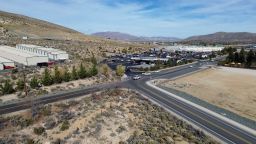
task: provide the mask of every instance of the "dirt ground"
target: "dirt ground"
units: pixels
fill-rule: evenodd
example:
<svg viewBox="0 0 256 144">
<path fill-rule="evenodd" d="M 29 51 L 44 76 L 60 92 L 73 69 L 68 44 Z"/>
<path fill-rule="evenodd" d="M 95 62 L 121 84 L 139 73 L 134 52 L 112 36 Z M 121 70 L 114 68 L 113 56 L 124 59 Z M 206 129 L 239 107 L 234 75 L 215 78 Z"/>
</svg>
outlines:
<svg viewBox="0 0 256 144">
<path fill-rule="evenodd" d="M 240 115 L 256 121 L 256 71 L 254 70 L 243 69 L 223 67 L 216 67 L 218 68 L 213 68 L 194 74 L 174 80 L 168 81 L 161 85 L 183 91 L 196 97 L 215 105 L 233 112 Z"/>
<path fill-rule="evenodd" d="M 191 126 L 171 115 L 163 109 L 157 106 L 152 104 L 135 92 L 120 90 L 110 90 L 100 93 L 96 93 L 83 97 L 59 102 L 43 106 L 40 109 L 35 120 L 31 120 L 31 110 L 17 112 L 0 117 L 0 143 L 6 143 L 11 144 L 20 143 L 37 142 L 45 144 L 65 143 L 82 144 L 96 144 L 141 143 L 164 143 L 170 144 L 175 143 L 179 144 L 198 143 L 209 143 L 213 144 L 218 142 L 207 136 L 202 132 L 195 129 Z M 46 129 L 40 134 L 35 133 L 35 129 L 40 127 Z M 64 122 L 68 122 L 68 127 L 64 129 L 61 129 Z"/>
</svg>

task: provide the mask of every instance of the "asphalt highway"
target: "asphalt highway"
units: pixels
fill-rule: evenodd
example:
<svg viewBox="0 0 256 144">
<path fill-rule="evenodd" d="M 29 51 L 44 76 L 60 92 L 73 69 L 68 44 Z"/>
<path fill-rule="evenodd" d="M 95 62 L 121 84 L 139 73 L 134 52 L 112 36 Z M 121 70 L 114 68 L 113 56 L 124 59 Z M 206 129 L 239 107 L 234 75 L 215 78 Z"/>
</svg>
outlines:
<svg viewBox="0 0 256 144">
<path fill-rule="evenodd" d="M 201 65 L 199 64 L 195 64 L 192 68 L 188 66 L 183 67 L 176 69 L 171 72 L 167 72 L 162 74 L 152 76 L 147 78 L 143 78 L 142 80 L 138 81 L 133 81 L 129 82 L 129 86 L 131 89 L 135 89 L 156 102 L 162 106 L 177 114 L 187 120 L 204 130 L 215 136 L 221 140 L 226 143 L 247 144 L 256 144 L 256 137 L 249 133 L 218 118 L 211 115 L 195 107 L 181 101 L 177 99 L 162 92 L 152 88 L 144 83 L 150 79 L 161 78 L 172 78 L 195 71 L 199 70 Z"/>
<path fill-rule="evenodd" d="M 45 104 L 49 103 L 81 96 L 94 92 L 106 89 L 110 89 L 118 87 L 122 87 L 132 89 L 137 91 L 141 93 L 149 98 L 153 100 L 163 107 L 175 113 L 190 122 L 211 134 L 215 136 L 221 140 L 226 143 L 247 144 L 256 144 L 256 137 L 253 135 L 241 129 L 205 112 L 199 109 L 162 92 L 150 87 L 145 82 L 151 79 L 168 78 L 173 78 L 189 73 L 200 70 L 203 65 L 212 64 L 216 64 L 213 62 L 199 62 L 194 64 L 183 66 L 154 73 L 149 76 L 144 76 L 139 80 L 134 80 L 130 79 L 123 82 L 114 83 L 108 84 L 104 84 L 90 87 L 82 89 L 76 89 L 72 91 L 43 96 L 37 99 L 32 100 L 26 100 L 18 102 L 14 102 L 0 107 L 0 114 L 4 114 L 20 110 L 26 109 L 31 107 L 32 103 L 37 104 Z"/>
</svg>

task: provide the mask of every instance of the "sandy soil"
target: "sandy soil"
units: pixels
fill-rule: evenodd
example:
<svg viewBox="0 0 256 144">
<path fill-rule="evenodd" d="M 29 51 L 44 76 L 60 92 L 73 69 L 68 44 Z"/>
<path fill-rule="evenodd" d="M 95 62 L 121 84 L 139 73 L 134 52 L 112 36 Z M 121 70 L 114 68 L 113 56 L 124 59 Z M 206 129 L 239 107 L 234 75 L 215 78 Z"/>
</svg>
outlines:
<svg viewBox="0 0 256 144">
<path fill-rule="evenodd" d="M 219 68 L 214 68 L 210 69 L 191 75 L 181 78 L 174 80 L 168 81 L 161 85 L 173 88 L 187 93 L 206 101 L 210 103 L 228 110 L 253 120 L 256 120 L 256 71 L 254 70 L 243 69 L 222 67 L 217 67 Z"/>
<path fill-rule="evenodd" d="M 1 102 L 5 102 L 18 99 L 17 94 L 8 94 L 10 95 L 5 95 L 0 97 L 1 101 Z"/>
</svg>

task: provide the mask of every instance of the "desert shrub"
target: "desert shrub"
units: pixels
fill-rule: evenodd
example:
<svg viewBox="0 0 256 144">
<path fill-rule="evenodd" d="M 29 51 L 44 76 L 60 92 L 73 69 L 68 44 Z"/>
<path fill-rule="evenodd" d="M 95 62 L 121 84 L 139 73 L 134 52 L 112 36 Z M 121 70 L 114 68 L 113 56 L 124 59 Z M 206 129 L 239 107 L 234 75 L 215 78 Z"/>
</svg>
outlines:
<svg viewBox="0 0 256 144">
<path fill-rule="evenodd" d="M 16 91 L 14 89 L 13 87 L 13 84 L 9 81 L 11 80 L 7 80 L 2 84 L 0 86 L 0 90 L 2 94 L 10 94 Z"/>
<path fill-rule="evenodd" d="M 117 135 L 115 133 L 111 133 L 110 135 L 111 137 L 115 137 Z"/>
<path fill-rule="evenodd" d="M 45 122 L 44 127 L 47 129 L 51 129 L 55 127 L 56 123 L 57 122 L 53 119 L 55 118 L 48 118 Z"/>
<path fill-rule="evenodd" d="M 125 71 L 125 66 L 119 65 L 116 67 L 116 75 L 121 77 L 122 76 L 124 75 Z"/>
<path fill-rule="evenodd" d="M 123 125 L 119 126 L 116 130 L 116 132 L 120 133 L 126 130 L 125 126 L 121 126 Z"/>
<path fill-rule="evenodd" d="M 43 127 L 37 127 L 39 128 L 34 128 L 34 130 L 33 130 L 36 135 L 40 135 L 44 133 L 45 132 L 45 128 Z"/>
<path fill-rule="evenodd" d="M 67 120 L 65 120 L 60 127 L 61 132 L 62 131 L 66 131 L 65 130 L 69 129 L 70 124 L 69 123 Z"/>
<path fill-rule="evenodd" d="M 26 140 L 25 144 L 38 144 L 38 142 L 30 138 Z"/>
<path fill-rule="evenodd" d="M 46 106 L 42 108 L 41 107 L 40 113 L 44 116 L 49 116 L 51 113 L 51 107 L 50 106 Z"/>
<path fill-rule="evenodd" d="M 15 126 L 20 126 L 22 128 L 27 127 L 33 123 L 33 120 L 31 119 L 26 119 L 20 116 L 14 116 L 9 118 L 10 120 L 11 125 L 17 127 Z"/>
<path fill-rule="evenodd" d="M 58 138 L 59 139 L 54 140 L 56 141 L 51 142 L 51 144 L 63 144 L 64 142 L 64 141 Z"/>
</svg>

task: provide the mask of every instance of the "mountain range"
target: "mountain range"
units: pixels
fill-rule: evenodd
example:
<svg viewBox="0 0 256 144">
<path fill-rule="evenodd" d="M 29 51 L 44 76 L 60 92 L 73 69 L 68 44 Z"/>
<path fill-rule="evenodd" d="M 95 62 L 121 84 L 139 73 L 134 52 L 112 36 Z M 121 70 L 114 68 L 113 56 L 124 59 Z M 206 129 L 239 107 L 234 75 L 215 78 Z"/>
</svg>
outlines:
<svg viewBox="0 0 256 144">
<path fill-rule="evenodd" d="M 96 32 L 98 33 L 94 33 L 90 35 L 95 36 L 108 39 L 124 41 L 132 41 L 136 42 L 135 41 L 139 42 L 150 41 L 154 41 L 169 42 L 178 41 L 181 39 L 174 37 L 149 37 L 135 36 L 130 34 L 118 32 Z"/>
<path fill-rule="evenodd" d="M 48 39 L 65 40 L 88 41 L 96 41 L 103 42 L 107 39 L 122 41 L 137 42 L 146 42 L 150 41 L 159 42 L 186 42 L 188 43 L 193 42 L 220 43 L 256 43 L 256 33 L 242 32 L 219 32 L 211 34 L 205 35 L 193 36 L 185 39 L 181 39 L 174 37 L 148 37 L 136 36 L 129 34 L 118 32 L 100 32 L 89 35 L 87 35 L 72 29 L 45 21 L 25 16 L 6 12 L 0 11 L 0 38 L 6 38 L 13 37 L 20 38 L 25 36 L 34 39 Z"/>
<path fill-rule="evenodd" d="M 256 33 L 240 32 L 219 32 L 215 33 L 206 35 L 194 36 L 185 39 L 182 41 L 191 42 L 196 41 L 200 42 L 217 43 L 256 43 Z"/>
<path fill-rule="evenodd" d="M 99 32 L 97 33 L 93 33 L 92 35 L 94 36 L 103 38 L 108 39 L 126 41 L 138 41 L 136 42 L 145 41 L 164 42 L 188 42 L 188 43 L 192 42 L 196 42 L 215 43 L 255 43 L 256 41 L 256 33 L 242 32 L 218 32 L 211 34 L 205 35 L 193 36 L 183 39 L 178 38 L 174 37 L 144 37 L 136 36 L 124 33 L 118 32 Z"/>
</svg>

